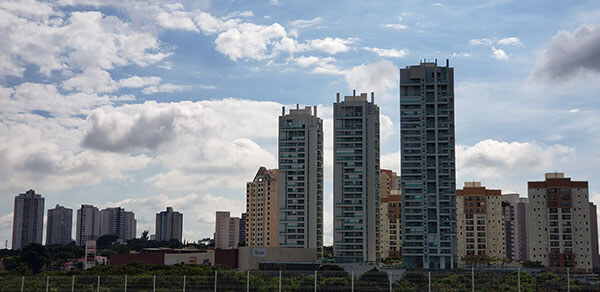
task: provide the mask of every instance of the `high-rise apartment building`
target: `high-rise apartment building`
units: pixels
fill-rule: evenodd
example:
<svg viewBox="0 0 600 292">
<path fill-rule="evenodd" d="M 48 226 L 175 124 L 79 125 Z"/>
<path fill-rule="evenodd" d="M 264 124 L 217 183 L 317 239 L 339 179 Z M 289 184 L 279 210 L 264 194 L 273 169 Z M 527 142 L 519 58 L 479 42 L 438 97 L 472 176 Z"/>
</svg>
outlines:
<svg viewBox="0 0 600 292">
<path fill-rule="evenodd" d="M 592 262 L 592 268 L 594 273 L 600 273 L 600 261 L 598 232 L 597 209 L 596 205 L 591 202 L 589 203 L 590 215 L 590 220 L 591 240 Z"/>
<path fill-rule="evenodd" d="M 277 177 L 278 173 L 277 169 L 268 170 L 264 167 L 260 167 L 257 173 L 252 181 L 246 183 L 246 211 L 247 217 L 245 221 L 245 226 L 247 227 L 245 239 L 241 238 L 239 240 L 245 240 L 247 246 L 260 247 L 274 247 L 278 246 L 278 217 L 279 209 Z M 240 224 L 240 229 L 242 228 L 242 224 Z"/>
<path fill-rule="evenodd" d="M 136 234 L 137 222 L 135 218 L 135 214 L 133 212 L 127 211 L 120 207 L 116 207 L 112 208 L 107 208 L 100 211 L 100 235 L 110 234 L 111 235 L 117 235 L 119 239 L 126 241 L 130 239 L 136 238 Z"/>
<path fill-rule="evenodd" d="M 446 60 L 446 66 L 439 66 L 435 63 L 425 62 L 400 70 L 401 161 L 401 178 L 403 190 L 402 219 L 402 252 L 403 264 L 408 267 L 434 268 L 453 268 L 457 261 L 456 252 L 455 146 L 453 69 Z"/>
<path fill-rule="evenodd" d="M 380 174 L 380 198 L 381 202 L 380 207 L 380 250 L 382 259 L 390 258 L 393 259 L 400 259 L 402 243 L 401 238 L 402 231 L 401 216 L 401 203 L 402 205 L 400 186 L 400 177 L 393 171 L 385 169 L 381 169 Z"/>
<path fill-rule="evenodd" d="M 501 194 L 502 206 L 502 222 L 503 243 L 504 257 L 515 263 L 528 260 L 527 233 L 527 210 L 528 198 L 520 198 L 519 194 Z"/>
<path fill-rule="evenodd" d="M 46 245 L 67 245 L 73 241 L 72 236 L 72 221 L 73 209 L 66 208 L 57 204 L 55 208 L 48 210 L 47 217 L 47 226 Z"/>
<path fill-rule="evenodd" d="M 220 249 L 232 249 L 237 248 L 240 240 L 239 236 L 240 222 L 240 217 L 230 217 L 230 211 L 216 211 L 215 238 L 215 248 Z"/>
<path fill-rule="evenodd" d="M 334 244 L 333 249 L 335 260 L 341 262 L 375 262 L 381 259 L 379 242 L 380 238 L 380 199 L 379 195 L 380 173 L 380 137 L 379 108 L 374 102 L 374 92 L 369 102 L 366 92 L 358 95 L 354 92 L 352 96 L 345 96 L 342 102 L 338 93 L 334 109 Z"/>
<path fill-rule="evenodd" d="M 183 223 L 183 214 L 177 211 L 173 211 L 173 207 L 167 207 L 166 211 L 162 211 L 156 214 L 155 229 L 155 239 L 159 241 L 167 241 L 173 239 L 175 239 L 182 243 Z"/>
<path fill-rule="evenodd" d="M 95 240 L 100 236 L 100 213 L 98 208 L 91 205 L 82 204 L 80 209 L 77 210 L 76 244 L 80 246 L 85 246 L 86 240 L 90 239 Z"/>
<path fill-rule="evenodd" d="M 246 242 L 247 240 L 246 230 L 247 228 L 247 219 L 248 213 L 242 213 L 240 219 L 240 226 L 239 239 L 241 243 L 242 241 L 242 246 L 247 246 Z"/>
<path fill-rule="evenodd" d="M 564 271 L 568 268 L 582 272 L 591 272 L 593 267 L 592 247 L 589 197 L 587 181 L 573 181 L 569 178 L 564 177 L 564 173 L 546 173 L 544 181 L 528 181 L 528 194 L 529 202 L 527 211 L 529 257 L 531 261 L 538 261 L 550 269 Z"/>
<path fill-rule="evenodd" d="M 501 190 L 494 190 L 483 187 L 480 182 L 465 182 L 463 189 L 456 191 L 457 226 L 458 240 L 457 247 L 458 245 L 457 255 L 460 264 L 475 264 L 481 262 L 485 262 L 485 257 L 490 258 L 499 259 L 504 257 L 504 253 L 502 239 L 502 209 Z"/>
<path fill-rule="evenodd" d="M 15 196 L 14 204 L 13 221 L 12 250 L 21 249 L 26 245 L 30 243 L 42 243 L 43 229 L 44 199 L 40 194 L 36 194 L 34 190 L 30 190 L 25 193 Z"/>
<path fill-rule="evenodd" d="M 315 106 L 313 112 L 309 106 L 301 109 L 297 105 L 296 109 L 292 109 L 286 114 L 285 108 L 282 108 L 282 114 L 279 118 L 279 123 L 278 194 L 278 204 L 279 208 L 278 221 L 278 245 L 284 247 L 312 248 L 317 250 L 317 259 L 322 258 L 323 244 L 323 122 L 317 115 L 317 107 Z"/>
</svg>

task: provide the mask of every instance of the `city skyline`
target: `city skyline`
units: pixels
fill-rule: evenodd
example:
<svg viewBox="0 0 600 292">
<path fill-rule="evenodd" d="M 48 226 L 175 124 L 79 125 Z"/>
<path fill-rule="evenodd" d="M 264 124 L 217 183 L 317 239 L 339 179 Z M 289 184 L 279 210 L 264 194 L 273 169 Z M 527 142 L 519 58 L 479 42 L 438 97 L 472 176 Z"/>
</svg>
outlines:
<svg viewBox="0 0 600 292">
<path fill-rule="evenodd" d="M 245 185 L 262 165 L 269 169 L 277 168 L 277 117 L 282 105 L 292 109 L 296 103 L 316 105 L 324 126 L 324 245 L 331 245 L 333 230 L 333 136 L 332 97 L 335 92 L 375 92 L 381 111 L 381 167 L 399 172 L 398 70 L 408 65 L 448 58 L 455 69 L 457 185 L 474 180 L 494 189 L 527 195 L 527 181 L 543 180 L 543 172 L 561 171 L 576 179 L 590 182 L 590 202 L 600 203 L 599 131 L 600 103 L 596 97 L 600 69 L 595 61 L 600 47 L 599 4 L 589 0 L 572 5 L 534 1 L 519 4 L 509 1 L 473 2 L 349 2 L 342 6 L 325 3 L 274 1 L 225 3 L 207 1 L 174 3 L 106 2 L 100 4 L 89 1 L 30 2 L 2 2 L 0 9 L 7 21 L 1 28 L 9 41 L 0 50 L 0 189 L 0 239 L 11 241 L 13 196 L 32 188 L 44 195 L 46 207 L 59 205 L 75 210 L 83 204 L 105 207 L 120 206 L 139 215 L 137 233 L 154 229 L 155 214 L 169 205 L 187 215 L 183 237 L 189 241 L 211 236 L 214 225 L 213 210 L 230 205 L 233 217 L 244 211 Z M 346 20 L 350 17 L 363 19 L 360 26 Z"/>
</svg>

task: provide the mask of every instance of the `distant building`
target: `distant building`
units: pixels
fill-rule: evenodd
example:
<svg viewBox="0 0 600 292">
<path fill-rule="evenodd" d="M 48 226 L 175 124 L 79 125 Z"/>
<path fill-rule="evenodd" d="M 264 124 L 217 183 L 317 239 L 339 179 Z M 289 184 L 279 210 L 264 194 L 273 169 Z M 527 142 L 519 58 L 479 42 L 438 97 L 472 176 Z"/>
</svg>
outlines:
<svg viewBox="0 0 600 292">
<path fill-rule="evenodd" d="M 242 214 L 242 218 L 247 228 L 245 237 L 240 237 L 240 240 L 245 240 L 246 246 L 254 246 L 258 247 L 269 246 L 274 247 L 278 246 L 278 198 L 277 169 L 268 170 L 264 167 L 260 167 L 252 182 L 246 182 L 246 213 Z M 244 214 L 248 214 L 245 221 L 243 217 Z M 240 224 L 240 231 L 241 229 L 244 224 Z"/>
<path fill-rule="evenodd" d="M 546 173 L 544 181 L 528 181 L 528 194 L 529 202 L 527 211 L 528 221 L 528 240 L 529 256 L 531 261 L 539 261 L 545 266 L 553 270 L 564 271 L 568 268 L 581 272 L 591 272 L 593 267 L 592 226 L 590 222 L 590 209 L 588 187 L 588 181 L 573 181 L 569 178 L 565 178 L 563 173 Z"/>
<path fill-rule="evenodd" d="M 446 60 L 446 66 L 438 66 L 437 62 L 423 62 L 418 65 L 408 66 L 400 70 L 400 81 L 401 173 L 403 190 L 402 219 L 403 226 L 402 237 L 402 257 L 403 265 L 409 268 L 442 269 L 454 268 L 457 262 L 456 218 L 457 214 L 455 193 L 456 189 L 454 95 L 453 69 Z"/>
<path fill-rule="evenodd" d="M 36 194 L 34 190 L 30 190 L 25 193 L 15 196 L 14 204 L 13 221 L 12 250 L 21 249 L 26 245 L 30 243 L 42 243 L 43 229 L 44 199 L 40 194 Z"/>
<path fill-rule="evenodd" d="M 386 169 L 380 169 L 380 198 L 381 202 L 380 207 L 380 246 L 381 258 L 401 259 L 401 253 L 402 243 L 401 238 L 402 234 L 401 213 L 401 205 L 402 203 L 400 185 L 400 178 L 396 173 Z"/>
<path fill-rule="evenodd" d="M 175 239 L 180 242 L 182 241 L 183 223 L 183 214 L 177 211 L 173 211 L 173 207 L 167 207 L 166 211 L 162 211 L 156 214 L 155 229 L 156 233 L 155 235 L 155 239 L 161 241 L 167 241 L 171 239 Z"/>
<path fill-rule="evenodd" d="M 248 213 L 242 213 L 240 219 L 240 227 L 239 238 L 241 243 L 242 241 L 243 245 L 243 246 L 247 246 L 247 231 L 246 233 L 247 227 L 247 221 Z"/>
<path fill-rule="evenodd" d="M 597 213 L 597 209 L 596 205 L 591 202 L 589 203 L 590 213 L 590 226 L 591 236 L 592 264 L 594 273 L 600 273 L 600 256 L 599 252 L 598 233 Z"/>
<path fill-rule="evenodd" d="M 528 260 L 527 231 L 527 208 L 528 198 L 520 198 L 519 194 L 504 194 L 501 196 L 502 204 L 502 220 L 503 243 L 504 257 L 515 263 Z"/>
<path fill-rule="evenodd" d="M 46 245 L 67 245 L 73 241 L 72 236 L 72 220 L 73 210 L 64 207 L 57 204 L 54 209 L 49 209 L 47 214 L 47 226 Z"/>
<path fill-rule="evenodd" d="M 338 93 L 334 106 L 334 167 L 333 171 L 334 213 L 334 238 L 333 251 L 336 262 L 375 262 L 381 259 L 379 239 L 380 235 L 380 143 L 379 108 L 374 102 L 374 92 L 369 100 L 366 92 L 357 96 L 354 91 L 352 96 L 345 96 L 342 102 Z"/>
<path fill-rule="evenodd" d="M 234 249 L 238 247 L 239 241 L 239 231 L 240 217 L 230 217 L 230 211 L 216 211 L 215 238 L 215 249 Z"/>
<path fill-rule="evenodd" d="M 98 208 L 91 205 L 82 204 L 80 209 L 77 209 L 76 244 L 80 246 L 85 246 L 87 240 L 93 240 L 97 239 L 100 235 L 100 213 Z"/>
<path fill-rule="evenodd" d="M 116 207 L 112 208 L 107 208 L 100 211 L 100 235 L 107 235 L 105 234 L 116 235 L 120 239 L 126 241 L 130 239 L 136 238 L 136 234 L 137 222 L 135 218 L 135 214 L 133 212 L 127 211 L 120 207 Z"/>
<path fill-rule="evenodd" d="M 279 130 L 278 139 L 279 143 L 278 176 L 278 243 L 280 247 L 308 248 L 317 250 L 317 258 L 322 259 L 323 245 L 323 121 L 317 115 L 317 106 L 312 110 L 308 106 L 302 109 L 297 105 L 296 109 L 290 109 L 289 114 L 282 107 L 282 114 L 279 118 Z"/>
<path fill-rule="evenodd" d="M 480 182 L 465 182 L 462 190 L 456 190 L 456 196 L 458 247 L 458 253 L 459 263 L 464 264 L 486 262 L 481 257 L 498 259 L 503 258 L 504 253 L 502 241 L 502 209 L 501 190 L 494 190 L 483 187 Z"/>
</svg>

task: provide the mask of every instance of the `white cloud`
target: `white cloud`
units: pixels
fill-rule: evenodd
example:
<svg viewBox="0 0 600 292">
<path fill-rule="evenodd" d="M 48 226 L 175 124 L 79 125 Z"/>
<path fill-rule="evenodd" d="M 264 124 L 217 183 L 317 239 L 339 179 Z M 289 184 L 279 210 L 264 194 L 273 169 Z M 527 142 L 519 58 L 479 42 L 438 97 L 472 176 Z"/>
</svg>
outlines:
<svg viewBox="0 0 600 292">
<path fill-rule="evenodd" d="M 491 46 L 493 43 L 494 42 L 490 39 L 486 38 L 483 38 L 479 39 L 471 39 L 469 42 L 470 45 L 473 46 L 482 45 L 487 46 Z"/>
<path fill-rule="evenodd" d="M 300 19 L 290 22 L 290 24 L 292 27 L 301 28 L 305 28 L 313 26 L 318 24 L 322 22 L 322 18 L 321 17 L 317 17 L 312 19 L 306 20 Z"/>
<path fill-rule="evenodd" d="M 369 51 L 373 52 L 382 57 L 395 58 L 401 58 L 405 56 L 409 53 L 409 49 L 399 49 L 401 50 L 395 49 L 385 49 L 377 48 L 363 47 L 363 49 Z"/>
<path fill-rule="evenodd" d="M 492 47 L 492 57 L 496 58 L 494 59 L 500 60 L 507 61 L 509 58 L 505 51 L 502 49 L 494 47 Z"/>
<path fill-rule="evenodd" d="M 326 37 L 325 39 L 315 39 L 309 41 L 309 50 L 317 50 L 325 52 L 332 55 L 350 50 L 349 46 L 346 46 L 354 42 L 352 39 L 346 39 Z"/>
<path fill-rule="evenodd" d="M 521 45 L 521 42 L 519 38 L 515 37 L 506 37 L 508 38 L 503 38 L 498 41 L 497 43 L 498 45 L 511 46 L 517 46 Z"/>
<path fill-rule="evenodd" d="M 374 92 L 379 95 L 380 95 L 390 89 L 396 88 L 398 86 L 399 70 L 397 66 L 390 61 L 386 60 L 370 64 L 362 64 L 351 69 L 345 72 L 346 82 L 350 88 L 355 88 L 360 92 Z"/>
<path fill-rule="evenodd" d="M 398 30 L 403 30 L 408 28 L 408 26 L 403 24 L 398 23 L 396 24 L 383 24 L 382 27 L 387 28 Z"/>
<path fill-rule="evenodd" d="M 143 89 L 141 93 L 148 94 L 160 93 L 171 92 L 179 92 L 188 90 L 192 87 L 185 85 L 180 85 L 169 83 L 165 83 L 163 84 L 150 86 Z"/>
<path fill-rule="evenodd" d="M 339 69 L 333 64 L 336 60 L 332 57 L 301 56 L 294 59 L 294 62 L 300 66 L 305 68 L 307 67 L 314 66 L 313 73 L 318 74 L 331 74 L 336 75 L 345 73 Z"/>
<path fill-rule="evenodd" d="M 536 63 L 531 76 L 533 79 L 544 82 L 564 82 L 573 79 L 583 74 L 589 73 L 600 74 L 600 25 L 587 25 L 583 24 L 573 32 L 560 31 L 553 37 L 547 48 L 538 53 Z"/>
<path fill-rule="evenodd" d="M 243 23 L 220 34 L 215 41 L 217 51 L 229 57 L 231 60 L 236 61 L 241 58 L 247 58 L 256 60 L 260 60 L 272 57 L 275 53 L 269 53 L 269 50 L 281 42 L 287 39 L 287 34 L 284 27 L 276 23 L 270 26 L 258 25 L 250 23 Z"/>
<path fill-rule="evenodd" d="M 381 154 L 380 160 L 382 170 L 383 169 L 389 169 L 396 172 L 400 175 L 400 152 L 392 152 L 394 153 L 390 153 L 382 155 Z"/>
<path fill-rule="evenodd" d="M 471 55 L 470 53 L 454 53 L 453 52 L 452 57 L 463 57 L 467 58 L 472 56 Z"/>
<path fill-rule="evenodd" d="M 148 86 L 152 85 L 156 85 L 160 83 L 161 79 L 160 77 L 156 76 L 143 77 L 137 76 L 131 76 L 133 77 L 126 78 L 119 80 L 119 84 L 121 87 L 128 88 L 139 88 Z"/>
<path fill-rule="evenodd" d="M 443 6 L 443 4 L 441 3 L 439 3 L 435 2 L 437 3 L 433 3 L 430 5 L 435 6 Z"/>
<path fill-rule="evenodd" d="M 72 91 L 75 90 L 90 94 L 95 93 L 99 93 L 110 92 L 114 91 L 118 89 L 118 84 L 112 78 L 110 73 L 104 70 L 95 68 L 91 68 L 86 70 L 81 74 L 71 78 L 63 82 L 62 86 L 64 89 Z"/>
<path fill-rule="evenodd" d="M 463 177 L 468 176 L 482 178 L 500 177 L 517 172 L 524 173 L 529 170 L 544 171 L 562 161 L 561 159 L 569 157 L 575 153 L 575 149 L 559 144 L 548 146 L 530 142 L 505 142 L 489 139 L 477 143 L 473 146 L 459 145 L 456 146 L 457 174 Z"/>
</svg>

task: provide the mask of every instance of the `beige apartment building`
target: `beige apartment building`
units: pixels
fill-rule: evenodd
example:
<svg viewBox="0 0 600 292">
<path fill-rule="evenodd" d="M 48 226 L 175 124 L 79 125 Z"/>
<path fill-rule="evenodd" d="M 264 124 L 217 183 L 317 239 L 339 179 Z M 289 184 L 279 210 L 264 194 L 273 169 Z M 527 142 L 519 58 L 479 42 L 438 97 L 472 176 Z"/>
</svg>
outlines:
<svg viewBox="0 0 600 292">
<path fill-rule="evenodd" d="M 504 257 L 502 239 L 502 207 L 501 190 L 486 189 L 480 182 L 465 182 L 463 189 L 456 192 L 458 247 L 457 254 L 459 261 L 459 265 L 463 265 L 476 262 L 485 261 L 481 257 L 500 259 Z"/>
<path fill-rule="evenodd" d="M 240 217 L 230 217 L 230 211 L 216 211 L 215 238 L 215 249 L 234 249 L 238 247 L 239 241 L 239 231 Z"/>
<path fill-rule="evenodd" d="M 385 169 L 380 169 L 380 198 L 381 202 L 380 207 L 380 247 L 381 259 L 400 259 L 402 247 L 401 203 L 400 178 L 395 172 Z"/>
<path fill-rule="evenodd" d="M 573 181 L 562 173 L 546 173 L 544 181 L 528 181 L 528 194 L 529 200 L 528 211 L 528 230 L 529 236 L 528 241 L 530 261 L 540 261 L 545 266 L 551 269 L 563 271 L 568 268 L 583 272 L 591 272 L 593 267 L 592 246 L 591 234 L 594 232 L 590 223 L 590 207 L 587 181 Z"/>
<path fill-rule="evenodd" d="M 256 247 L 278 247 L 278 186 L 277 181 L 278 169 L 267 170 L 265 167 L 260 167 L 257 173 L 252 181 L 246 183 L 246 238 L 240 240 L 245 240 L 247 246 Z"/>
</svg>

